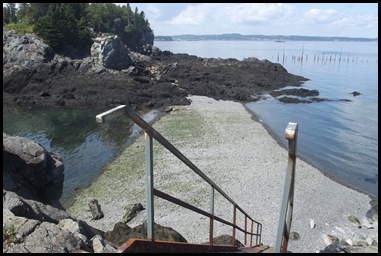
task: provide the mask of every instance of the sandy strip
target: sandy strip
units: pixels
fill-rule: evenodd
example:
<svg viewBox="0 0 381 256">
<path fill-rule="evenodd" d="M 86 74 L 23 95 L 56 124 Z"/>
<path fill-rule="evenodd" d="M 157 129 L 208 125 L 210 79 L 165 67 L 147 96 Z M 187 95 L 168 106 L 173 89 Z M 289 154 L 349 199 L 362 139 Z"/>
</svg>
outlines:
<svg viewBox="0 0 381 256">
<path fill-rule="evenodd" d="M 252 116 L 241 103 L 229 101 L 218 101 L 204 96 L 189 96 L 193 103 L 188 106 L 177 106 L 152 126 L 177 148 L 215 183 L 250 216 L 263 225 L 262 242 L 274 247 L 287 165 L 287 150 L 281 147 L 269 134 L 260 122 L 253 121 Z M 289 242 L 288 249 L 293 252 L 313 253 L 323 249 L 326 245 L 323 239 L 323 234 L 333 234 L 341 240 L 360 236 L 378 237 L 378 225 L 373 229 L 359 228 L 348 222 L 347 216 L 352 215 L 356 216 L 362 221 L 370 207 L 370 197 L 339 184 L 326 177 L 317 169 L 298 158 L 296 162 L 296 175 L 293 219 L 291 231 L 299 233 L 301 239 Z M 85 221 L 95 227 L 105 231 L 112 230 L 115 223 L 121 220 L 123 213 L 123 208 L 125 204 L 141 203 L 146 207 L 144 134 L 109 164 L 101 176 L 90 186 L 77 195 L 74 205 L 66 209 L 72 216 Z M 209 212 L 210 198 L 210 186 L 167 150 L 154 140 L 154 180 L 155 188 L 179 198 Z M 209 219 L 156 197 L 155 198 L 155 222 L 175 229 L 185 237 L 188 242 L 201 243 L 208 241 Z M 216 192 L 215 214 L 229 221 L 233 221 L 233 207 Z M 105 217 L 99 220 L 92 221 L 88 203 L 92 199 L 98 199 Z M 232 234 L 232 228 L 215 222 L 214 236 L 225 234 Z M 132 227 L 142 223 L 146 218 L 146 211 L 142 211 L 139 215 L 127 224 Z M 236 231 L 237 238 L 243 243 L 243 233 Z M 242 216 L 238 214 L 238 225 L 243 225 Z M 310 225 L 311 219 L 316 225 L 313 229 Z"/>
</svg>

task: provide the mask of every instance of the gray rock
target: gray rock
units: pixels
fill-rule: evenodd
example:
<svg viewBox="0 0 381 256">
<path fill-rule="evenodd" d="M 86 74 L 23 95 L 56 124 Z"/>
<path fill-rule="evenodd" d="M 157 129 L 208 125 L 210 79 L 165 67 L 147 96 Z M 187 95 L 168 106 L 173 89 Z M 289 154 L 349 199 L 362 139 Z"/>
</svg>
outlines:
<svg viewBox="0 0 381 256">
<path fill-rule="evenodd" d="M 101 70 L 104 68 L 118 70 L 126 69 L 134 64 L 129 55 L 130 52 L 127 47 L 121 40 L 118 36 L 114 36 L 100 37 L 95 38 L 93 44 L 91 48 L 91 55 L 94 59 L 95 65 L 94 70 Z"/>
<path fill-rule="evenodd" d="M 233 237 L 230 235 L 220 235 L 222 236 L 214 237 L 213 240 L 213 244 L 217 245 L 232 245 Z M 235 239 L 235 245 L 238 247 L 244 247 L 244 246 L 239 240 Z"/>
<path fill-rule="evenodd" d="M 89 204 L 88 203 L 92 215 L 92 219 L 95 220 L 96 220 L 100 219 L 104 217 L 104 213 L 102 212 L 101 207 L 96 199 L 94 199 L 90 201 Z"/>
<path fill-rule="evenodd" d="M 136 217 L 138 213 L 144 209 L 143 205 L 139 203 L 135 204 L 126 205 L 124 208 L 124 212 L 125 212 L 122 217 L 122 222 L 125 223 L 129 222 L 131 220 Z"/>
<path fill-rule="evenodd" d="M 92 247 L 94 253 L 113 253 L 115 252 L 117 248 L 107 241 L 103 239 L 100 235 L 96 235 L 91 239 Z"/>
<path fill-rule="evenodd" d="M 58 252 L 62 253 L 73 252 L 80 249 L 89 251 L 90 249 L 86 244 L 73 233 L 67 230 L 61 228 L 56 224 L 48 222 L 42 222 L 38 220 L 33 220 L 22 217 L 15 216 L 12 212 L 5 208 L 3 208 L 3 229 L 13 230 L 13 235 L 7 239 L 3 240 L 3 253 L 18 253 L 22 252 L 37 253 L 53 253 Z"/>
<path fill-rule="evenodd" d="M 15 136 L 11 136 L 3 132 L 3 189 L 15 192 L 19 195 L 25 198 L 34 200 L 49 204 L 57 204 L 62 194 L 64 177 L 64 166 L 58 153 L 49 152 L 41 145 L 27 138 Z"/>
<path fill-rule="evenodd" d="M 56 223 L 63 219 L 70 218 L 70 216 L 64 210 L 54 207 L 50 205 L 46 205 L 40 202 L 32 200 L 19 197 L 16 193 L 9 191 L 3 190 L 3 208 L 9 209 L 14 215 L 19 216 L 25 217 L 31 219 Z"/>
<path fill-rule="evenodd" d="M 34 231 L 34 232 L 25 238 L 24 245 L 27 250 L 32 253 L 67 253 L 72 252 L 79 249 L 89 249 L 81 240 L 76 238 L 74 234 L 66 230 L 60 228 L 56 225 L 51 223 L 46 222 L 42 222 Z"/>
<path fill-rule="evenodd" d="M 136 238 L 147 239 L 147 227 L 146 222 L 133 228 L 121 222 L 119 222 L 114 225 L 114 230 L 105 232 L 104 237 L 107 241 L 109 241 L 115 245 L 115 246 L 119 246 L 126 242 L 130 238 Z M 154 226 L 154 239 L 159 240 L 165 241 L 182 242 L 187 242 L 187 240 L 179 233 L 173 229 L 169 227 L 165 227 L 155 223 Z"/>
<path fill-rule="evenodd" d="M 351 223 L 359 228 L 361 228 L 361 224 L 359 220 L 356 216 L 351 215 L 346 218 L 351 222 Z"/>
</svg>

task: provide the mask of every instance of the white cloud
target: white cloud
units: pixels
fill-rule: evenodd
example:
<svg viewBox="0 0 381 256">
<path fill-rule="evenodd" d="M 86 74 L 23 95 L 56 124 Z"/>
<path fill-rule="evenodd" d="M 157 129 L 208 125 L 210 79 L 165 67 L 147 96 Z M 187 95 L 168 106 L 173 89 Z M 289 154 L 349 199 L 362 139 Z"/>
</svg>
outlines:
<svg viewBox="0 0 381 256">
<path fill-rule="evenodd" d="M 240 23 L 257 21 L 262 22 L 269 22 L 287 17 L 292 14 L 294 9 L 291 5 L 279 3 L 246 3 L 242 4 L 232 4 L 226 7 L 224 11 L 227 16 L 229 20 L 235 23 Z"/>
<path fill-rule="evenodd" d="M 170 24 L 177 25 L 200 25 L 204 24 L 207 20 L 209 15 L 211 15 L 213 11 L 213 10 L 209 5 L 211 4 L 201 4 L 197 5 L 187 6 L 185 10 L 180 12 L 177 16 L 170 20 Z"/>
<path fill-rule="evenodd" d="M 150 17 L 150 19 L 154 19 L 152 20 L 159 19 L 162 15 L 162 13 L 160 9 L 153 4 L 148 4 L 147 9 L 145 12 L 145 13 L 149 13 Z"/>
<path fill-rule="evenodd" d="M 324 3 L 213 3 L 137 3 L 130 6 L 138 6 L 140 11 L 144 11 L 156 36 L 157 35 L 202 34 L 218 34 L 229 33 L 252 34 L 285 35 L 336 36 L 363 37 L 378 37 L 378 4 Z"/>
<path fill-rule="evenodd" d="M 180 24 L 178 25 L 191 24 L 199 25 L 206 24 L 221 24 L 231 22 L 238 24 L 239 23 L 256 22 L 256 21 L 263 22 L 268 22 L 284 18 L 289 16 L 293 13 L 294 7 L 287 4 L 261 3 L 223 4 L 207 4 L 189 5 L 169 22 L 172 24 Z"/>
<path fill-rule="evenodd" d="M 373 37 L 371 36 L 360 36 L 366 32 L 371 33 L 378 30 L 378 18 L 377 14 L 357 14 L 344 12 L 343 10 L 337 11 L 333 9 L 311 9 L 305 13 L 306 20 L 304 21 L 307 23 L 314 26 L 315 32 L 321 35 L 344 36 L 352 36 L 357 34 L 358 36 L 353 37 Z"/>
<path fill-rule="evenodd" d="M 341 18 L 334 21 L 333 24 L 345 27 L 346 26 L 350 27 L 361 26 L 369 26 L 373 27 L 373 26 L 378 24 L 378 18 L 372 15 L 357 15 L 355 16 L 350 16 Z"/>
<path fill-rule="evenodd" d="M 312 9 L 305 13 L 305 17 L 312 22 L 316 22 L 316 21 L 320 22 L 324 22 L 331 21 L 338 18 L 336 17 L 339 15 L 338 12 L 332 9 L 323 10 L 319 9 Z"/>
</svg>

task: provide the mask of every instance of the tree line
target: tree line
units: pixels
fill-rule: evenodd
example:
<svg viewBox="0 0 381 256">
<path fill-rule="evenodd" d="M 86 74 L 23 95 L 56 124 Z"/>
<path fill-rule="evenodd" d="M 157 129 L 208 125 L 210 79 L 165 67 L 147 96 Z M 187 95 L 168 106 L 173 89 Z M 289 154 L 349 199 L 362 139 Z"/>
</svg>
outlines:
<svg viewBox="0 0 381 256">
<path fill-rule="evenodd" d="M 89 54 L 93 38 L 100 35 L 118 35 L 131 51 L 142 52 L 143 45 L 148 44 L 153 45 L 154 35 L 149 23 L 143 11 L 139 12 L 137 7 L 133 12 L 128 3 L 124 5 L 118 5 L 111 3 L 20 3 L 17 5 L 14 3 L 6 3 L 3 7 L 3 25 L 8 29 L 12 29 L 20 33 L 34 33 L 43 39 L 55 52 L 68 55 L 73 52 L 85 54 Z"/>
</svg>

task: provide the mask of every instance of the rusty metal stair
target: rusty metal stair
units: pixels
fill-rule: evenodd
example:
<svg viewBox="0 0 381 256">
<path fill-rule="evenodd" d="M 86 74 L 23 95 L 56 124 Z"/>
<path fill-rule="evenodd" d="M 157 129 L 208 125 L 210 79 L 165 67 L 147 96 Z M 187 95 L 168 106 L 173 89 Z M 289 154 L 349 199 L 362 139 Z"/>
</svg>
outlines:
<svg viewBox="0 0 381 256">
<path fill-rule="evenodd" d="M 213 252 L 250 253 L 288 252 L 287 247 L 292 220 L 295 176 L 296 146 L 298 127 L 297 123 L 289 122 L 285 131 L 285 136 L 289 144 L 287 169 L 281 208 L 276 238 L 275 247 L 263 246 L 261 241 L 262 235 L 262 224 L 253 219 L 216 184 L 208 177 L 193 163 L 148 123 L 136 112 L 126 105 L 121 105 L 95 116 L 98 123 L 103 123 L 120 115 L 125 115 L 129 118 L 145 132 L 146 175 L 147 221 L 147 239 L 130 239 L 118 248 L 116 252 L 121 253 L 128 253 L 132 252 L 139 253 L 161 252 L 166 253 L 209 253 Z M 153 185 L 153 138 L 157 141 L 210 185 L 210 207 L 209 212 L 196 207 L 171 195 L 157 189 Z M 173 203 L 203 215 L 210 219 L 209 226 L 209 244 L 195 244 L 175 242 L 161 241 L 154 239 L 154 196 L 159 197 Z M 217 245 L 213 244 L 213 234 L 214 220 L 232 227 L 232 245 Z M 233 221 L 224 219 L 215 215 L 214 206 L 215 192 L 217 192 L 230 202 L 233 206 Z M 246 245 L 246 237 L 249 236 L 250 247 L 238 247 L 234 244 L 236 231 L 243 232 L 245 240 L 244 244 Z M 244 215 L 244 225 L 237 223 L 237 212 Z"/>
<path fill-rule="evenodd" d="M 220 245 L 200 244 L 196 244 L 180 242 L 175 242 L 163 241 L 157 240 L 153 241 L 145 239 L 130 239 L 122 245 L 118 247 L 116 253 L 274 253 L 274 248 L 267 246 L 262 245 L 258 246 L 250 247 L 234 247 L 230 245 Z"/>
</svg>

